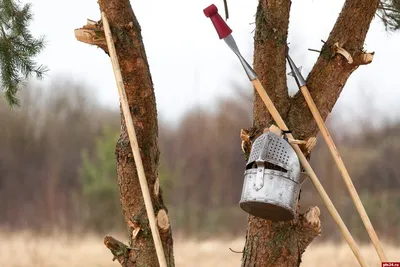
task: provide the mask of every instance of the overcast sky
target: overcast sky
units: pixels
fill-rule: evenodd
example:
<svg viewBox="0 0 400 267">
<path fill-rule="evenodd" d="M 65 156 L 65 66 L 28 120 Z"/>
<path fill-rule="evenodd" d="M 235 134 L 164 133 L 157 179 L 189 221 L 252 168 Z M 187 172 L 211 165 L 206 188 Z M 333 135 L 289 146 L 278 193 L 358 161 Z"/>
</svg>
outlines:
<svg viewBox="0 0 400 267">
<path fill-rule="evenodd" d="M 232 95 L 234 91 L 233 82 L 250 89 L 250 84 L 236 57 L 217 35 L 209 19 L 205 17 L 202 10 L 213 2 L 223 15 L 223 1 L 199 0 L 195 1 L 179 0 L 141 0 L 131 2 L 140 24 L 154 84 L 159 116 L 172 122 L 180 118 L 185 111 L 198 104 L 213 107 L 216 97 Z M 32 28 L 35 35 L 46 35 L 47 47 L 37 60 L 51 69 L 43 83 L 47 85 L 57 79 L 61 75 L 83 83 L 92 88 L 100 101 L 108 106 L 117 108 L 119 100 L 109 57 L 98 48 L 76 41 L 73 30 L 86 24 L 86 19 L 100 20 L 100 13 L 97 1 L 79 0 L 60 1 L 54 0 L 33 0 L 23 2 L 32 2 L 35 16 Z M 398 51 L 400 40 L 400 34 L 387 34 L 381 22 L 376 18 L 371 26 L 366 42 L 366 50 L 376 52 L 373 64 L 361 67 L 350 77 L 334 111 L 341 117 L 358 116 L 359 110 L 369 103 L 379 110 L 379 114 L 392 118 L 399 110 L 400 89 L 399 72 L 400 53 Z M 321 39 L 326 40 L 342 7 L 344 1 L 302 0 L 293 0 L 289 29 L 289 41 L 294 49 L 291 54 L 297 65 L 303 65 L 302 75 L 307 76 L 318 56 L 317 53 L 307 51 L 308 48 L 321 49 Z M 233 31 L 233 35 L 243 55 L 252 64 L 253 36 L 254 24 L 257 0 L 228 0 L 230 15 L 228 22 Z M 289 92 L 294 93 L 297 89 L 292 77 L 288 77 Z"/>
</svg>

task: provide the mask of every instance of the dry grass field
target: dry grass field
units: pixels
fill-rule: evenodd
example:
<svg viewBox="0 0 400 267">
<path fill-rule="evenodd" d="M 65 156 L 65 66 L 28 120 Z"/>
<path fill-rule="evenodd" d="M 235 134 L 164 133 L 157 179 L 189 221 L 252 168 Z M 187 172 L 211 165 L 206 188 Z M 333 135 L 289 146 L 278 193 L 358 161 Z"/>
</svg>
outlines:
<svg viewBox="0 0 400 267">
<path fill-rule="evenodd" d="M 90 267 L 115 267 L 119 266 L 117 262 L 111 262 L 112 256 L 102 243 L 102 238 L 93 236 L 79 237 L 73 237 L 60 234 L 49 237 L 40 237 L 27 232 L 9 234 L 6 231 L 0 232 L 0 267 L 79 267 L 83 266 Z M 184 240 L 180 238 L 175 241 L 175 257 L 177 266 L 200 267 L 223 267 L 240 266 L 240 261 L 241 255 L 233 253 L 228 249 L 239 250 L 243 247 L 244 239 L 238 239 L 230 241 L 220 241 L 216 240 L 197 243 L 196 241 Z M 321 244 L 310 246 L 304 255 L 302 266 L 311 267 L 318 266 L 331 267 L 335 266 L 348 267 L 358 266 L 356 261 L 347 245 L 335 246 L 331 244 Z M 367 259 L 371 267 L 380 266 L 379 262 L 373 248 L 369 246 L 361 246 L 362 253 Z M 392 246 L 385 246 L 386 252 L 389 258 L 394 261 L 400 261 L 400 246 L 396 247 Z"/>
</svg>

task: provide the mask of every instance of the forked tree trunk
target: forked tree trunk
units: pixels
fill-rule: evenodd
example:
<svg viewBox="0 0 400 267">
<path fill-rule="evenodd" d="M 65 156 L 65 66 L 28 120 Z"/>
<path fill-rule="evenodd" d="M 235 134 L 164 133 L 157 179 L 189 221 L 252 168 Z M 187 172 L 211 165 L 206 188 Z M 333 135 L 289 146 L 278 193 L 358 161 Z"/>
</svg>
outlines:
<svg viewBox="0 0 400 267">
<path fill-rule="evenodd" d="M 286 68 L 285 53 L 291 0 L 261 0 L 257 9 L 254 51 L 254 67 L 262 83 L 281 115 L 296 138 L 301 139 L 307 139 L 314 136 L 318 133 L 318 128 L 300 91 L 293 98 L 289 97 L 286 82 Z M 350 74 L 360 65 L 371 63 L 364 56 L 363 45 L 370 24 L 378 7 L 379 0 L 347 0 L 328 39 L 322 48 L 322 52 L 307 79 L 308 88 L 323 118 L 326 119 L 333 108 Z M 246 240 L 242 261 L 242 266 L 246 267 L 261 266 L 273 266 L 278 267 L 299 266 L 301 262 L 301 257 L 306 248 L 320 232 L 319 209 L 310 207 L 304 214 L 299 214 L 295 220 L 285 223 L 277 223 L 249 216 Z M 262 133 L 263 128 L 268 127 L 273 121 L 259 96 L 255 92 L 253 129 L 251 131 L 253 139 Z M 349 64 L 345 57 L 339 54 L 335 54 L 334 46 L 336 42 L 351 54 L 354 60 L 353 64 Z"/>
<path fill-rule="evenodd" d="M 161 210 L 166 210 L 157 182 L 159 154 L 157 140 L 158 130 L 155 98 L 152 81 L 141 35 L 140 27 L 128 0 L 99 0 L 100 9 L 105 12 L 111 26 L 130 108 L 133 118 L 150 191 L 156 214 Z M 287 94 L 285 59 L 285 51 L 291 2 L 287 0 L 260 0 L 257 12 L 255 42 L 254 67 L 261 81 L 284 119 L 297 138 L 306 139 L 317 134 L 318 129 L 300 93 L 291 98 Z M 362 48 L 365 37 L 378 5 L 379 0 L 347 0 L 339 17 L 316 63 L 307 80 L 309 89 L 324 119 L 328 116 L 349 76 L 359 65 L 370 63 L 364 60 Z M 288 223 L 275 223 L 250 216 L 242 264 L 246 267 L 255 266 L 298 266 L 301 261 L 301 256 L 308 245 L 320 233 L 319 208 L 309 208 L 305 214 L 299 214 L 296 220 Z M 116 148 L 118 178 L 122 206 L 129 232 L 131 245 L 134 249 L 129 249 L 123 244 L 110 237 L 106 237 L 105 242 L 123 266 L 159 266 L 154 247 L 143 201 L 135 166 L 123 117 L 121 115 L 121 135 Z M 76 38 L 80 41 L 97 46 L 108 52 L 101 23 L 96 23 L 89 21 L 87 25 L 75 31 Z M 260 134 L 263 128 L 271 124 L 272 120 L 257 94 L 254 101 L 254 122 L 253 133 Z M 173 247 L 171 230 L 168 223 L 160 228 L 161 237 L 169 266 L 174 266 Z M 353 56 L 354 63 L 349 65 L 344 57 L 335 53 L 333 48 L 336 41 Z"/>
</svg>

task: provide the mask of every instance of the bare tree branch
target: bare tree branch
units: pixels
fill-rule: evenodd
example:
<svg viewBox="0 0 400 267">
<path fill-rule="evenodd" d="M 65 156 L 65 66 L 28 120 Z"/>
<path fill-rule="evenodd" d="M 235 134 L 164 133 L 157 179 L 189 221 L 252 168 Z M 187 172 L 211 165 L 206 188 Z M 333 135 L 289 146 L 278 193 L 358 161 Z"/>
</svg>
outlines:
<svg viewBox="0 0 400 267">
<path fill-rule="evenodd" d="M 307 84 L 311 94 L 324 120 L 331 111 L 337 100 L 351 73 L 357 69 L 359 65 L 369 64 L 372 60 L 373 53 L 365 55 L 363 48 L 365 38 L 371 23 L 379 4 L 379 0 L 347 0 L 332 30 L 328 39 L 321 49 L 321 53 L 317 61 L 307 79 Z M 314 121 L 311 112 L 307 111 L 307 106 L 301 93 L 297 93 L 292 100 L 292 104 L 288 116 L 289 127 L 293 128 L 297 138 L 302 139 L 316 135 L 318 131 L 318 127 Z M 349 64 L 347 59 L 340 55 L 335 53 L 335 43 L 346 50 L 354 59 L 353 63 Z"/>
<path fill-rule="evenodd" d="M 227 0 L 224 0 L 224 3 L 225 15 L 227 21 L 229 17 L 228 7 Z"/>
</svg>

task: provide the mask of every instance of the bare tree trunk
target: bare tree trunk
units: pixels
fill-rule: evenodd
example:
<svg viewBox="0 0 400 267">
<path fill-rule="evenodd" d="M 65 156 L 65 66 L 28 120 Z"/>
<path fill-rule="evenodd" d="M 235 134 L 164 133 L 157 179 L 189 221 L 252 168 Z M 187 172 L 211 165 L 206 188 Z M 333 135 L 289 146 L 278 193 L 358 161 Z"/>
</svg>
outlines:
<svg viewBox="0 0 400 267">
<path fill-rule="evenodd" d="M 128 0 L 99 0 L 100 9 L 105 12 L 110 24 L 114 39 L 130 109 L 132 115 L 147 179 L 156 215 L 162 210 L 167 211 L 164 205 L 161 191 L 158 186 L 158 173 L 159 157 L 157 112 L 152 80 L 141 34 L 141 29 Z M 121 133 L 116 148 L 118 182 L 120 189 L 120 200 L 130 236 L 130 248 L 111 237 L 105 237 L 105 243 L 123 266 L 159 266 L 151 233 L 129 140 L 123 116 L 121 116 Z M 107 48 L 101 23 L 89 22 L 86 26 L 75 31 L 76 38 L 83 42 L 96 45 L 107 52 Z M 167 260 L 168 266 L 174 266 L 173 245 L 171 230 L 168 220 L 168 214 L 163 219 L 167 219 L 159 230 Z"/>
<path fill-rule="evenodd" d="M 287 0 L 260 0 L 256 17 L 256 23 L 254 61 L 254 67 L 261 81 L 274 103 L 296 138 L 305 139 L 316 135 L 319 131 L 300 91 L 292 98 L 288 97 L 286 81 L 286 68 L 285 53 L 288 29 L 289 15 L 291 2 Z M 314 100 L 324 119 L 328 116 L 337 100 L 349 76 L 358 66 L 371 62 L 364 59 L 363 44 L 370 24 L 378 7 L 379 0 L 347 0 L 328 39 L 324 45 L 321 53 L 307 80 L 308 87 Z M 320 232 L 319 208 L 310 208 L 303 214 L 299 214 L 295 220 L 285 223 L 276 223 L 251 216 L 249 216 L 246 240 L 242 261 L 242 266 L 248 267 L 253 266 L 299 266 L 301 262 L 301 256 L 307 247 Z M 254 119 L 252 131 L 253 139 L 261 133 L 263 128 L 268 127 L 273 121 L 257 93 L 254 100 Z M 336 42 L 353 56 L 354 63 L 350 64 L 343 56 L 335 53 L 334 46 Z"/>
</svg>

